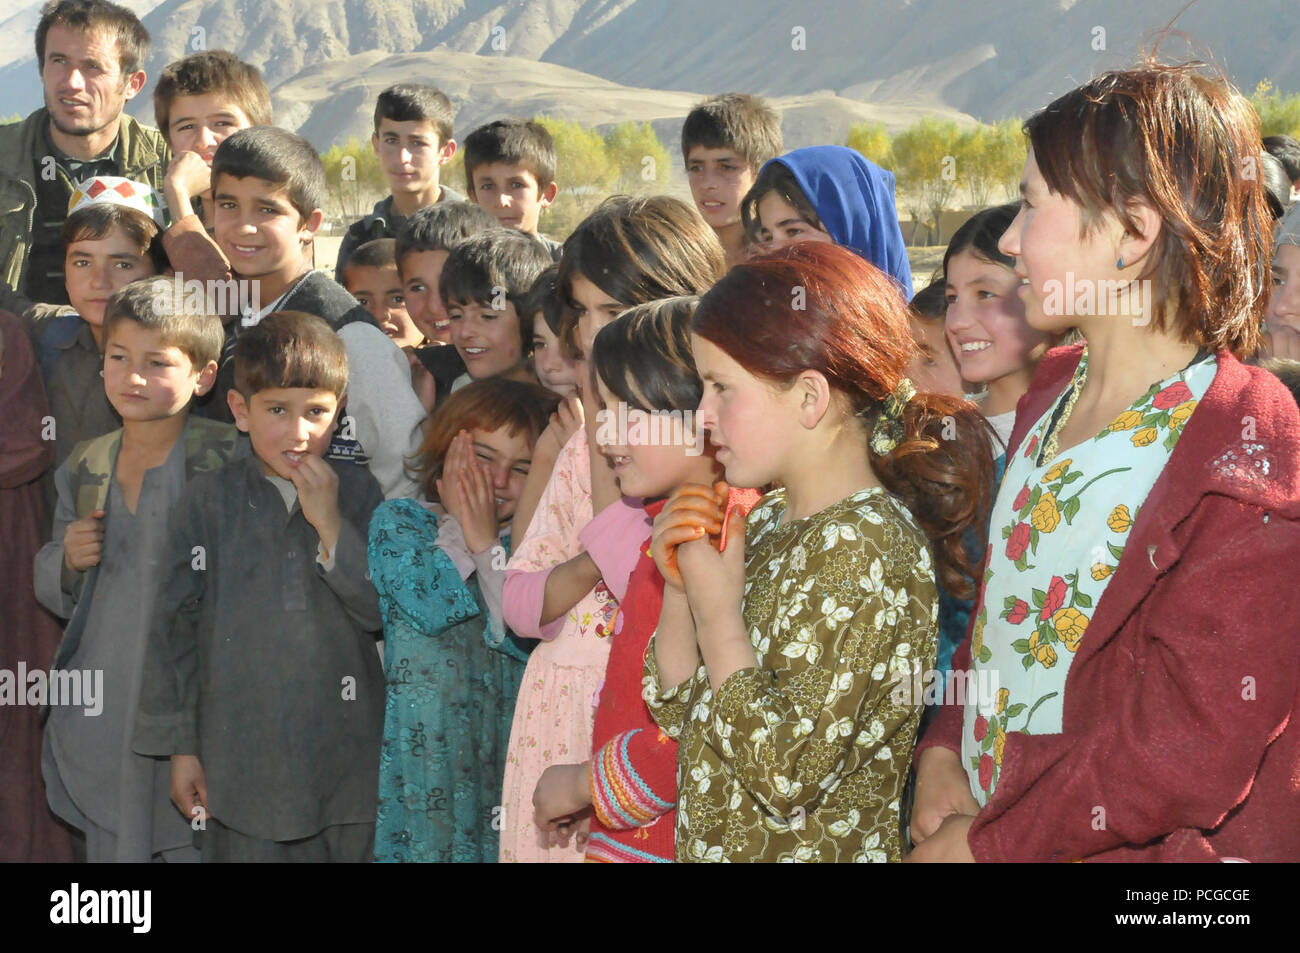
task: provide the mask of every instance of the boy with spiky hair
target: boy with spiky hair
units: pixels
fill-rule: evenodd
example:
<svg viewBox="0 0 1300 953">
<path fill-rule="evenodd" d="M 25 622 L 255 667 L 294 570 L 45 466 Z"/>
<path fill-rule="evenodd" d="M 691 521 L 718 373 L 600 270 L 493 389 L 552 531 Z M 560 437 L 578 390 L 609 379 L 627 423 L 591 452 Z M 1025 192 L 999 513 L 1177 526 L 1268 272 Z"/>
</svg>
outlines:
<svg viewBox="0 0 1300 953">
<path fill-rule="evenodd" d="M 440 183 L 441 168 L 452 160 L 457 149 L 453 134 L 453 109 L 447 96 L 434 87 L 416 84 L 398 84 L 381 91 L 376 102 L 371 143 L 390 188 L 390 195 L 376 204 L 370 214 L 349 227 L 341 243 L 335 270 L 335 279 L 341 279 L 343 267 L 354 249 L 368 242 L 383 238 L 396 238 L 406 219 L 420 209 L 443 202 L 465 201 L 465 196 Z"/>
<path fill-rule="evenodd" d="M 70 619 L 53 666 L 62 671 L 103 673 L 98 710 L 53 704 L 46 724 L 42 767 L 49 805 L 56 815 L 85 834 L 89 862 L 147 862 L 160 856 L 172 861 L 195 860 L 190 826 L 169 807 L 170 771 L 167 762 L 132 752 L 131 742 L 143 680 L 142 659 L 166 549 L 167 527 L 188 482 L 233 460 L 237 448 L 235 427 L 189 415 L 191 398 L 212 388 L 223 339 L 222 325 L 214 315 L 195 312 L 172 280 L 155 276 L 130 283 L 110 298 L 104 314 L 105 361 L 101 386 L 123 422 L 120 429 L 77 445 L 55 476 L 58 497 L 52 540 L 37 554 L 34 580 L 38 598 L 54 615 Z"/>
<path fill-rule="evenodd" d="M 761 167 L 783 151 L 780 117 L 761 97 L 737 93 L 729 93 L 708 99 L 693 108 L 684 121 L 681 138 L 684 161 L 693 198 L 701 214 L 717 234 L 726 253 L 728 268 L 744 259 L 745 234 L 741 219 L 741 201 L 754 182 Z"/>
<path fill-rule="evenodd" d="M 330 456 L 367 462 L 387 497 L 414 496 L 419 488 L 406 472 L 403 458 L 418 449 L 425 410 L 403 378 L 409 379 L 409 365 L 403 352 L 380 330 L 372 316 L 345 289 L 307 264 L 305 252 L 324 218 L 325 173 L 315 148 L 299 135 L 275 127 L 263 126 L 240 130 L 219 145 L 213 161 L 214 238 L 250 297 L 238 319 L 227 324 L 227 342 L 217 386 L 219 394 L 204 410 L 211 416 L 228 420 L 230 411 L 219 399 L 232 386 L 234 367 L 231 359 L 238 336 L 274 311 L 292 310 L 320 316 L 344 340 L 351 370 L 348 407 L 332 446 Z"/>
<path fill-rule="evenodd" d="M 480 126 L 464 142 L 464 160 L 469 199 L 492 213 L 502 226 L 518 230 L 536 239 L 544 245 L 553 260 L 558 260 L 562 244 L 538 232 L 540 212 L 554 202 L 558 189 L 555 180 L 557 159 L 554 143 L 549 132 L 537 121 L 518 119 L 503 119 Z"/>
<path fill-rule="evenodd" d="M 373 636 L 381 628 L 377 594 L 367 575 L 366 529 L 383 493 L 363 466 L 323 459 L 350 377 L 344 344 L 323 319 L 298 312 L 276 312 L 242 335 L 235 348 L 235 387 L 226 395 L 238 428 L 248 434 L 253 455 L 196 478 L 185 491 L 169 543 L 161 595 L 155 604 L 135 738 L 136 751 L 171 758 L 171 799 L 185 819 L 199 821 L 202 861 L 365 861 L 371 858 L 385 687 Z"/>
<path fill-rule="evenodd" d="M 452 391 L 472 381 L 497 376 L 538 383 L 528 364 L 532 341 L 532 325 L 522 320 L 518 311 L 539 275 L 552 263 L 544 246 L 525 234 L 511 229 L 492 228 L 461 243 L 452 251 L 440 276 L 439 295 L 446 304 L 453 343 L 468 372 L 453 385 Z"/>
</svg>

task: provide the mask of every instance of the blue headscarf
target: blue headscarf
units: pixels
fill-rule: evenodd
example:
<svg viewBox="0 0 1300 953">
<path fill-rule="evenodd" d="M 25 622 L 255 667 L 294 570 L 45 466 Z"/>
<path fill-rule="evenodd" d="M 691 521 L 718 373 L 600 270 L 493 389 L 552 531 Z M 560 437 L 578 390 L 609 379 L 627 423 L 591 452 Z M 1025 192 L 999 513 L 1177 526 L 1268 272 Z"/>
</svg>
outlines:
<svg viewBox="0 0 1300 953">
<path fill-rule="evenodd" d="M 855 150 L 841 146 L 816 146 L 796 150 L 769 161 L 783 164 L 789 169 L 820 219 L 824 229 L 837 243 L 852 250 L 900 283 L 909 302 L 913 294 L 911 271 L 898 219 L 894 193 L 895 180 L 893 174 L 870 162 Z"/>
</svg>

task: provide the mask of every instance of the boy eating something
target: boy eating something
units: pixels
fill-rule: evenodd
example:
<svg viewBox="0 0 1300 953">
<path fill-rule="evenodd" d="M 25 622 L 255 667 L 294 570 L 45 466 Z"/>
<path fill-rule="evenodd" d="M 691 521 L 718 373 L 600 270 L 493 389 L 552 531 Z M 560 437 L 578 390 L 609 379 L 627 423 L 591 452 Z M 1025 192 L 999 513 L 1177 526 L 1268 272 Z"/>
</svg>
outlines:
<svg viewBox="0 0 1300 953">
<path fill-rule="evenodd" d="M 242 334 L 235 348 L 236 386 L 227 396 L 238 427 L 249 435 L 253 456 L 196 478 L 187 489 L 172 536 L 162 594 L 155 607 L 136 737 L 137 752 L 171 756 L 171 798 L 184 817 L 200 823 L 203 861 L 367 861 L 372 851 L 384 684 L 372 634 L 381 628 L 376 592 L 367 577 L 366 537 L 369 518 L 383 496 L 365 467 L 323 459 L 349 379 L 344 344 L 323 320 L 298 312 L 278 312 Z"/>
</svg>

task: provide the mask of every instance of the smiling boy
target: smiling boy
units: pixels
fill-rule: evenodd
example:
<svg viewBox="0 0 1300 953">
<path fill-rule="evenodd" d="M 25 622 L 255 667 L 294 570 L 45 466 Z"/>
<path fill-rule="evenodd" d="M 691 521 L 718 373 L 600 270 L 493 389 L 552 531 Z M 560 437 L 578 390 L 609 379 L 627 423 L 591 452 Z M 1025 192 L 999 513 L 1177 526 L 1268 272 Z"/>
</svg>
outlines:
<svg viewBox="0 0 1300 953">
<path fill-rule="evenodd" d="M 536 120 L 506 119 L 484 124 L 467 137 L 464 144 L 464 163 L 470 200 L 489 211 L 502 226 L 520 231 L 543 244 L 553 260 L 558 260 L 562 244 L 538 232 L 541 211 L 554 203 L 558 189 L 555 180 L 557 158 L 554 143 L 549 132 Z"/>
<path fill-rule="evenodd" d="M 439 292 L 447 307 L 453 344 L 468 370 L 452 387 L 453 391 L 472 381 L 497 376 L 533 383 L 538 383 L 527 361 L 531 353 L 532 325 L 521 320 L 518 309 L 538 277 L 551 262 L 542 244 L 517 231 L 495 227 L 460 244 L 451 253 L 440 275 Z"/>
<path fill-rule="evenodd" d="M 173 282 L 159 277 L 130 283 L 107 301 L 104 317 L 105 361 L 101 385 L 122 421 L 122 428 L 78 445 L 54 477 L 58 493 L 53 539 L 36 556 L 35 580 L 38 599 L 56 615 L 70 619 L 54 664 L 59 669 L 103 671 L 104 710 L 92 716 L 74 707 L 53 707 L 46 725 L 43 769 L 49 803 L 55 814 L 85 833 L 88 862 L 146 862 L 159 855 L 173 861 L 195 859 L 189 825 L 169 808 L 170 769 L 166 762 L 132 753 L 130 743 L 142 681 L 142 657 L 166 547 L 168 521 L 190 478 L 221 466 L 236 456 L 235 428 L 188 415 L 192 397 L 211 389 L 224 334 L 215 315 L 189 313 Z"/>
<path fill-rule="evenodd" d="M 331 457 L 367 463 L 388 497 L 413 496 L 418 488 L 405 471 L 404 457 L 417 450 L 424 410 L 409 384 L 409 364 L 404 354 L 379 328 L 374 318 L 341 286 L 307 264 L 304 252 L 322 222 L 326 177 L 318 153 L 304 138 L 280 128 L 264 126 L 241 130 L 220 143 L 213 160 L 214 238 L 248 295 L 238 320 L 230 320 L 216 390 L 221 394 L 233 384 L 233 350 L 238 337 L 272 311 L 297 310 L 320 317 L 339 334 L 347 349 L 350 372 L 348 408 L 332 446 Z M 203 412 L 218 419 L 229 419 L 229 408 L 218 398 L 209 402 Z"/>
<path fill-rule="evenodd" d="M 341 280 L 343 268 L 353 251 L 362 244 L 382 238 L 396 238 L 407 218 L 420 209 L 444 202 L 465 201 L 465 196 L 440 182 L 441 170 L 455 155 L 457 144 L 453 137 L 453 109 L 447 96 L 431 86 L 415 84 L 398 84 L 381 91 L 376 102 L 371 143 L 390 188 L 390 195 L 376 204 L 370 214 L 349 227 L 341 243 L 334 276 Z"/>
<path fill-rule="evenodd" d="M 706 221 L 716 232 L 726 253 L 728 267 L 744 259 L 744 230 L 741 221 L 741 201 L 754 182 L 761 166 L 782 152 L 782 137 L 779 116 L 762 98 L 738 93 L 729 93 L 706 100 L 692 109 L 683 123 L 681 143 L 690 188 L 697 207 Z"/>
</svg>

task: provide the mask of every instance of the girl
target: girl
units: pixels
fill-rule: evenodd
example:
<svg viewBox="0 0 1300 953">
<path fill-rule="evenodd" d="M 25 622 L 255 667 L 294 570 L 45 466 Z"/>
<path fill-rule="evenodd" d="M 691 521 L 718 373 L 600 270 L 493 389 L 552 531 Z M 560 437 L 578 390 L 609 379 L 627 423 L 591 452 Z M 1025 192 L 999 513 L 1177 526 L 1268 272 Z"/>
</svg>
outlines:
<svg viewBox="0 0 1300 953">
<path fill-rule="evenodd" d="M 1287 627 L 1300 611 L 1300 595 L 1288 576 L 1300 539 L 1300 413 L 1273 375 L 1239 362 L 1257 347 L 1271 226 L 1261 183 L 1242 176 L 1240 158 L 1258 150 L 1258 119 L 1244 96 L 1192 67 L 1152 64 L 1102 76 L 1060 98 L 1025 123 L 1030 149 L 1021 182 L 1022 208 L 999 245 L 1015 262 L 1029 323 L 1048 333 L 1077 325 L 1085 343 L 1048 354 L 1022 402 L 992 520 L 993 532 L 971 637 L 957 650 L 955 669 L 1000 674 L 997 695 L 943 708 L 920 747 L 913 829 L 917 860 L 1293 860 L 1300 855 L 1300 807 L 1293 782 L 1300 769 L 1300 721 L 1296 717 L 1300 648 Z M 1119 303 L 1088 290 L 1129 286 L 1136 292 Z"/>
<path fill-rule="evenodd" d="M 909 304 L 909 316 L 913 335 L 918 344 L 918 354 L 909 368 L 908 375 L 919 390 L 959 397 L 966 392 L 958 365 L 949 345 L 944 326 L 947 305 L 942 277 L 938 277 L 914 296 Z"/>
<path fill-rule="evenodd" d="M 1018 293 L 1021 281 L 1014 269 L 1014 260 L 998 250 L 998 241 L 1017 214 L 1020 206 L 1011 204 L 981 210 L 964 223 L 952 237 L 942 263 L 947 304 L 945 326 L 952 353 L 956 355 L 963 380 L 988 386 L 979 405 L 999 439 L 996 455 L 1003 454 L 1015 420 L 1015 406 L 1028 387 L 1038 363 L 1049 347 L 1052 336 L 1026 323 L 1024 303 Z"/>
<path fill-rule="evenodd" d="M 594 807 L 586 860 L 613 862 L 672 862 L 677 745 L 658 730 L 641 698 L 643 658 L 660 610 L 664 582 L 649 553 L 649 521 L 663 508 L 667 494 L 684 483 L 712 485 L 722 472 L 712 454 L 704 452 L 703 435 L 693 424 L 703 388 L 690 355 L 690 324 L 698 298 L 685 296 L 653 302 L 630 310 L 596 334 L 592 364 L 602 404 L 602 425 L 598 433 L 600 451 L 612 464 L 624 500 L 606 509 L 589 524 L 588 536 L 600 537 L 619 506 L 630 506 L 629 499 L 646 500 L 641 546 L 614 628 L 611 651 L 595 716 L 591 761 L 552 766 L 545 770 L 534 794 L 538 827 L 552 830 L 585 808 Z M 756 502 L 757 493 L 741 490 L 730 494 L 740 504 Z"/>
<path fill-rule="evenodd" d="M 445 401 L 434 418 L 417 460 L 424 491 L 434 505 L 401 498 L 381 504 L 371 520 L 368 561 L 383 615 L 388 689 L 380 772 L 375 851 L 377 861 L 496 861 L 498 801 L 508 731 L 527 652 L 500 624 L 500 600 L 509 535 L 504 533 L 529 466 L 532 447 L 555 404 L 555 398 L 536 385 L 496 378 L 468 385 Z"/>
<path fill-rule="evenodd" d="M 577 394 L 575 361 L 563 348 L 560 338 L 564 315 L 564 301 L 557 286 L 558 266 L 551 266 L 539 276 L 522 307 L 524 320 L 531 321 L 533 332 L 533 359 L 535 372 L 541 384 L 564 399 Z"/>
<path fill-rule="evenodd" d="M 1274 256 L 1271 267 L 1271 293 L 1266 314 L 1265 338 L 1267 351 L 1270 356 L 1294 359 L 1300 358 L 1300 204 L 1296 204 L 1284 217 L 1276 228 Z"/>
<path fill-rule="evenodd" d="M 885 861 L 901 858 L 899 804 L 921 707 L 907 692 L 914 665 L 933 666 L 937 574 L 953 592 L 969 591 L 974 570 L 960 541 L 989 493 L 991 458 L 982 420 L 969 402 L 917 391 L 903 373 L 915 353 L 904 302 L 891 279 L 845 249 L 822 243 L 800 243 L 732 269 L 700 302 L 693 324 L 692 350 L 705 389 L 698 414 L 732 485 L 779 484 L 744 521 L 731 516 L 728 546 L 720 553 L 707 544 L 697 513 L 720 525 L 720 501 L 690 489 L 679 490 L 654 522 L 653 553 L 667 579 L 675 556 L 685 588 L 666 587 L 659 626 L 645 659 L 646 697 L 657 723 L 679 743 L 677 860 Z M 793 308 L 789 287 L 805 288 L 804 309 Z"/>
<path fill-rule="evenodd" d="M 508 565 L 504 610 L 507 623 L 520 635 L 544 640 L 529 659 L 512 727 L 502 802 L 505 813 L 501 839 L 502 861 L 583 860 L 584 819 L 569 829 L 574 838 L 537 828 L 531 800 L 544 769 L 552 763 L 569 763 L 591 751 L 593 705 L 605 671 L 617 595 L 624 590 L 633 561 L 622 542 L 645 517 L 631 510 L 626 534 L 613 529 L 596 541 L 583 532 L 594 515 L 621 497 L 612 471 L 603 457 L 591 458 L 596 444 L 588 432 L 598 426 L 593 387 L 583 387 L 585 425 L 575 431 L 559 455 L 528 530 Z M 725 259 L 715 234 L 692 206 L 668 197 L 628 198 L 609 198 L 581 223 L 565 243 L 558 280 L 572 306 L 581 354 L 589 353 L 597 331 L 628 307 L 655 299 L 705 291 L 722 273 Z M 580 387 L 587 374 L 584 361 L 577 370 Z"/>
<path fill-rule="evenodd" d="M 894 278 L 910 300 L 913 292 L 911 270 L 898 220 L 894 194 L 894 176 L 864 158 L 858 151 L 842 146 L 820 146 L 794 150 L 765 164 L 741 204 L 743 225 L 760 253 L 774 251 L 792 242 L 809 240 L 844 245 Z"/>
</svg>

